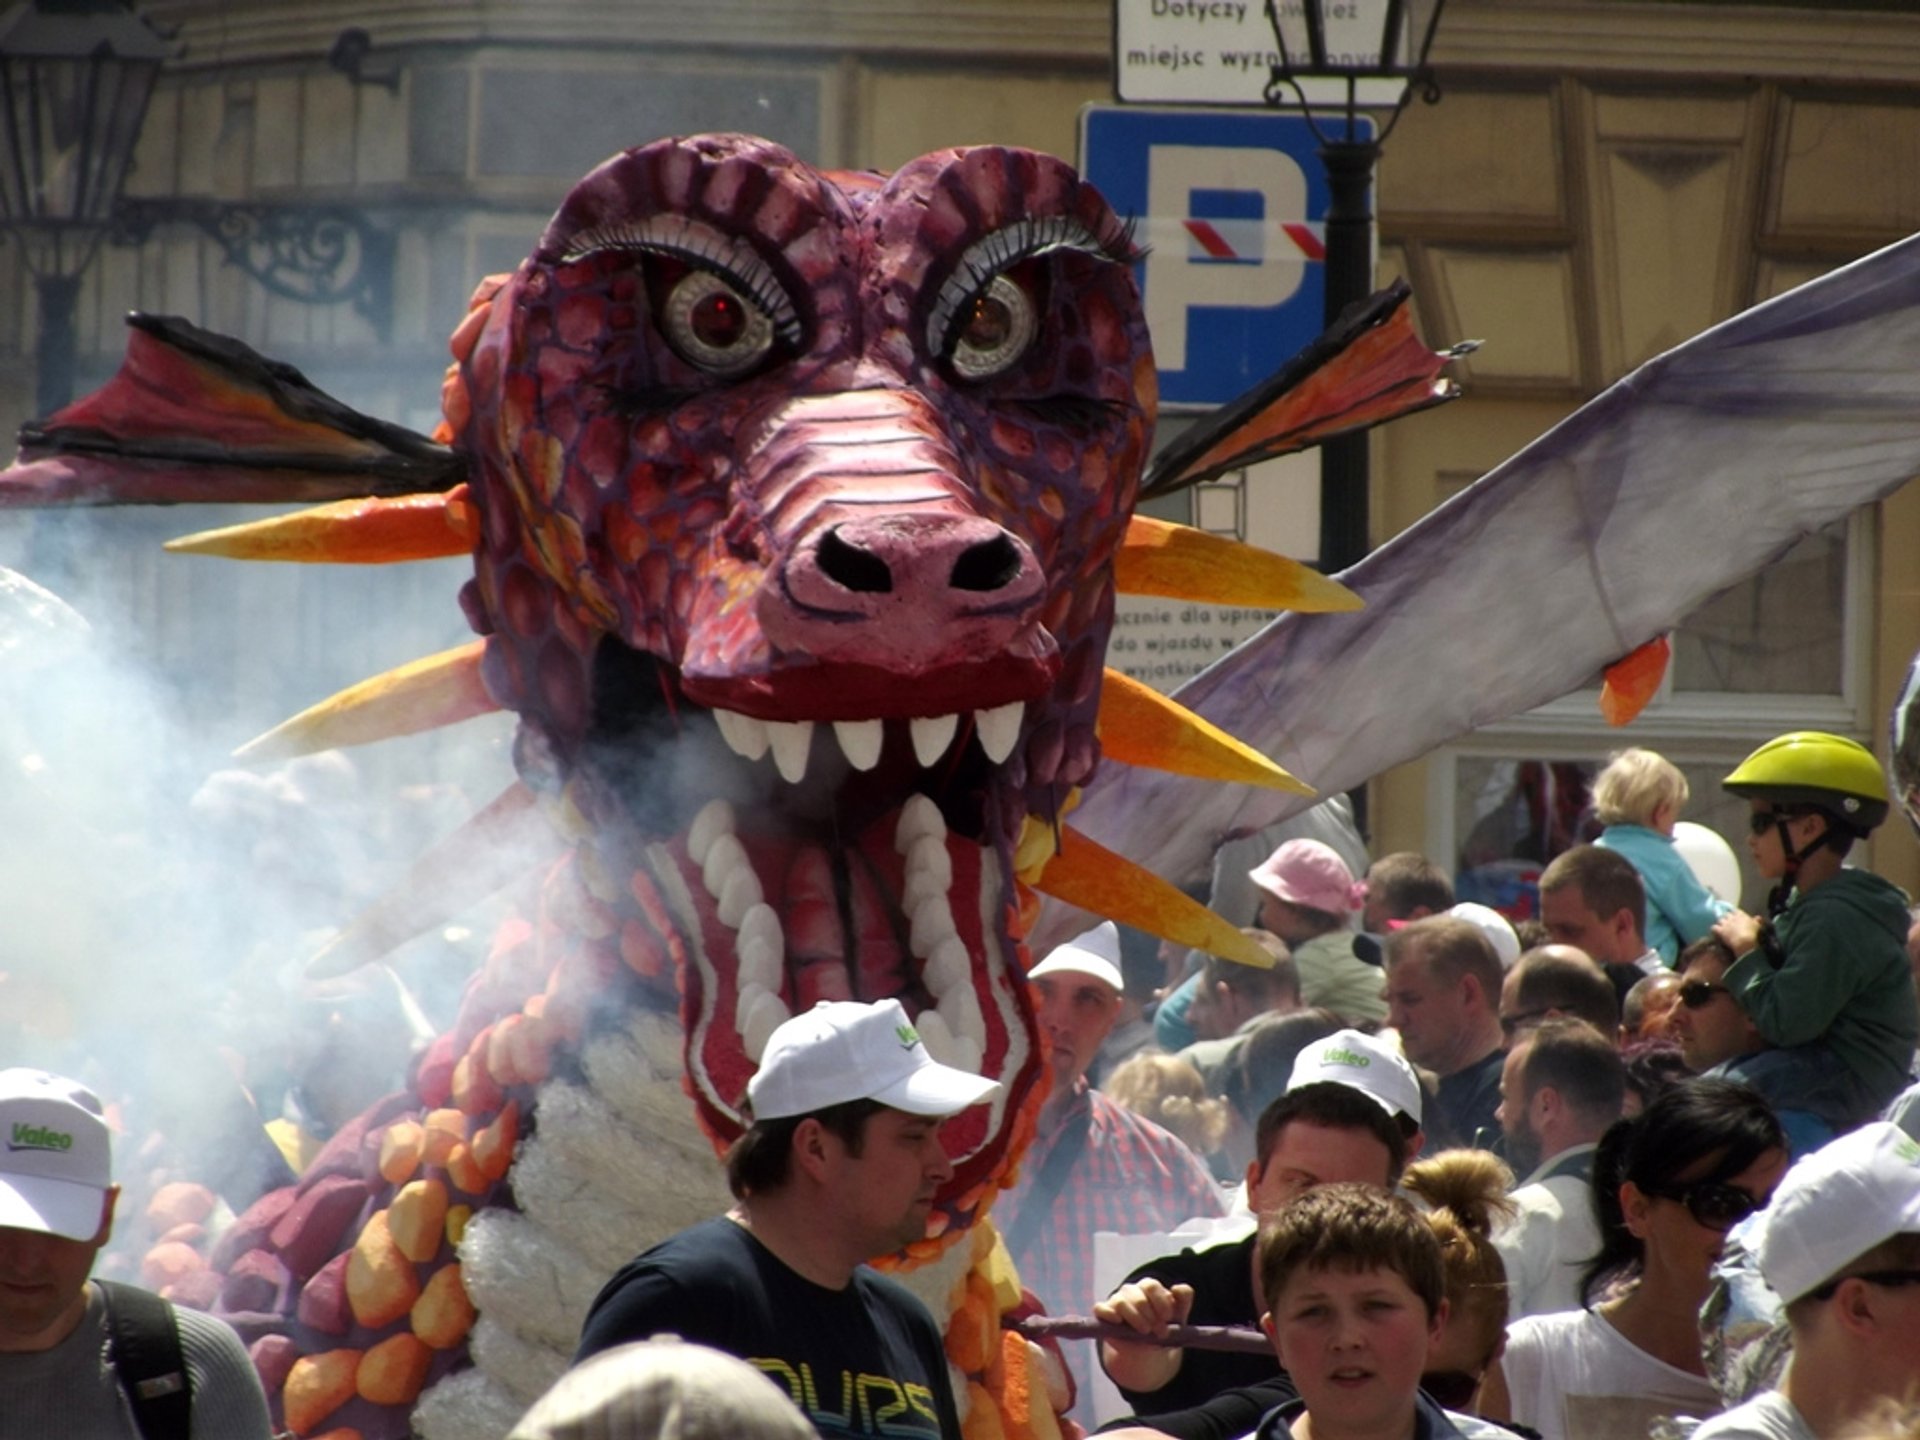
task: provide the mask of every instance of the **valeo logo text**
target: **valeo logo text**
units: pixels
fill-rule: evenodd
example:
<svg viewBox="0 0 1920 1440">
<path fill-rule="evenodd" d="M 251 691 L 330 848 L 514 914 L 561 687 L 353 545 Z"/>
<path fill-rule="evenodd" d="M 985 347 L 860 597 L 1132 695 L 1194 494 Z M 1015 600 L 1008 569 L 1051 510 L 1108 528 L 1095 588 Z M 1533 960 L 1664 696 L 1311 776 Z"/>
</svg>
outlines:
<svg viewBox="0 0 1920 1440">
<path fill-rule="evenodd" d="M 1324 1059 L 1326 1063 L 1362 1068 L 1370 1066 L 1370 1057 L 1346 1048 L 1331 1048 L 1325 1052 Z"/>
<path fill-rule="evenodd" d="M 47 1127 L 18 1122 L 13 1125 L 8 1146 L 9 1151 L 33 1150 L 40 1151 L 65 1152 L 71 1150 L 73 1143 L 73 1135 Z"/>
</svg>

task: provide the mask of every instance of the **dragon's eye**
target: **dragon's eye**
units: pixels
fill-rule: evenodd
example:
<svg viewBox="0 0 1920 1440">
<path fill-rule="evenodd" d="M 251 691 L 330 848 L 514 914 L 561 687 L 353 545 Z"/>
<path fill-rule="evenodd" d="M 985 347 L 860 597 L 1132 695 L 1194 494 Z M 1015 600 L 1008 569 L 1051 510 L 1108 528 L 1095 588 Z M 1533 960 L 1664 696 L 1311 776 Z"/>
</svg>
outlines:
<svg viewBox="0 0 1920 1440">
<path fill-rule="evenodd" d="M 952 363 L 956 373 L 968 379 L 985 379 L 1009 369 L 1024 354 L 1036 335 L 1037 322 L 1031 298 L 1005 274 L 995 276 L 987 287 L 968 303 L 957 318 Z"/>
<path fill-rule="evenodd" d="M 775 337 L 774 322 L 762 309 L 718 275 L 708 270 L 692 269 L 674 284 L 663 308 L 664 329 L 668 340 L 690 364 L 723 378 L 740 375 L 760 362 L 771 350 Z"/>
</svg>

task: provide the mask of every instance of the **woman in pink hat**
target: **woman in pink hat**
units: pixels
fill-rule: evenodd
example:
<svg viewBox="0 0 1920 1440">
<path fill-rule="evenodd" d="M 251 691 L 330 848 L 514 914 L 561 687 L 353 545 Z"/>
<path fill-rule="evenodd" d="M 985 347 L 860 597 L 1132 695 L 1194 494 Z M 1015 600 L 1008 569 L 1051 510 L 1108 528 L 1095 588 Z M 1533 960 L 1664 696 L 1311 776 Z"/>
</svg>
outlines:
<svg viewBox="0 0 1920 1440">
<path fill-rule="evenodd" d="M 1263 894 L 1258 923 L 1287 942 L 1300 979 L 1303 1002 L 1309 1006 L 1324 1006 L 1350 1020 L 1385 1021 L 1388 1012 L 1382 993 L 1384 973 L 1355 954 L 1350 920 L 1363 903 L 1364 891 L 1334 849 L 1314 839 L 1293 839 L 1282 844 L 1248 876 Z"/>
</svg>

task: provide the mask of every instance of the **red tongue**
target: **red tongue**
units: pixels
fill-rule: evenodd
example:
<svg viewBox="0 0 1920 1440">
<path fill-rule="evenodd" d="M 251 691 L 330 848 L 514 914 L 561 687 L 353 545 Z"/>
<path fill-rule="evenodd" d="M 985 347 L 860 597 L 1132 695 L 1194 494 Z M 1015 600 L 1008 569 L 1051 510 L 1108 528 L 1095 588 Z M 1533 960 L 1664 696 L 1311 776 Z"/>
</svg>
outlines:
<svg viewBox="0 0 1920 1440">
<path fill-rule="evenodd" d="M 830 858 L 820 846 L 804 844 L 795 855 L 786 876 L 784 903 L 776 901 L 786 938 L 787 965 L 793 988 L 790 1004 L 795 1014 L 811 1009 L 817 1002 L 853 999 L 853 991 L 844 958 L 846 951 L 845 934 L 839 912 Z M 749 844 L 749 854 L 758 869 L 762 856 Z"/>
</svg>

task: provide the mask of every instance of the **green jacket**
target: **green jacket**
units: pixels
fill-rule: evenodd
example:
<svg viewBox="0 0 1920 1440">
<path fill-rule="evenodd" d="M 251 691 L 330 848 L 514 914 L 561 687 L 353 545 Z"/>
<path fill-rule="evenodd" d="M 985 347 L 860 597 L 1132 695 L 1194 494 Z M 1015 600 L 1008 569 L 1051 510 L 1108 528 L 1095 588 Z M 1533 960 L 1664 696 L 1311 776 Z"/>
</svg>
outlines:
<svg viewBox="0 0 1920 1440">
<path fill-rule="evenodd" d="M 1832 1050 L 1878 1107 L 1907 1085 L 1920 1036 L 1920 1017 L 1905 942 L 1909 921 L 1907 896 L 1897 887 L 1868 871 L 1847 868 L 1809 892 L 1795 892 L 1774 925 L 1785 957 L 1776 970 L 1763 947 L 1738 958 L 1723 980 L 1769 1044 L 1784 1047 L 1820 1042 Z"/>
</svg>

